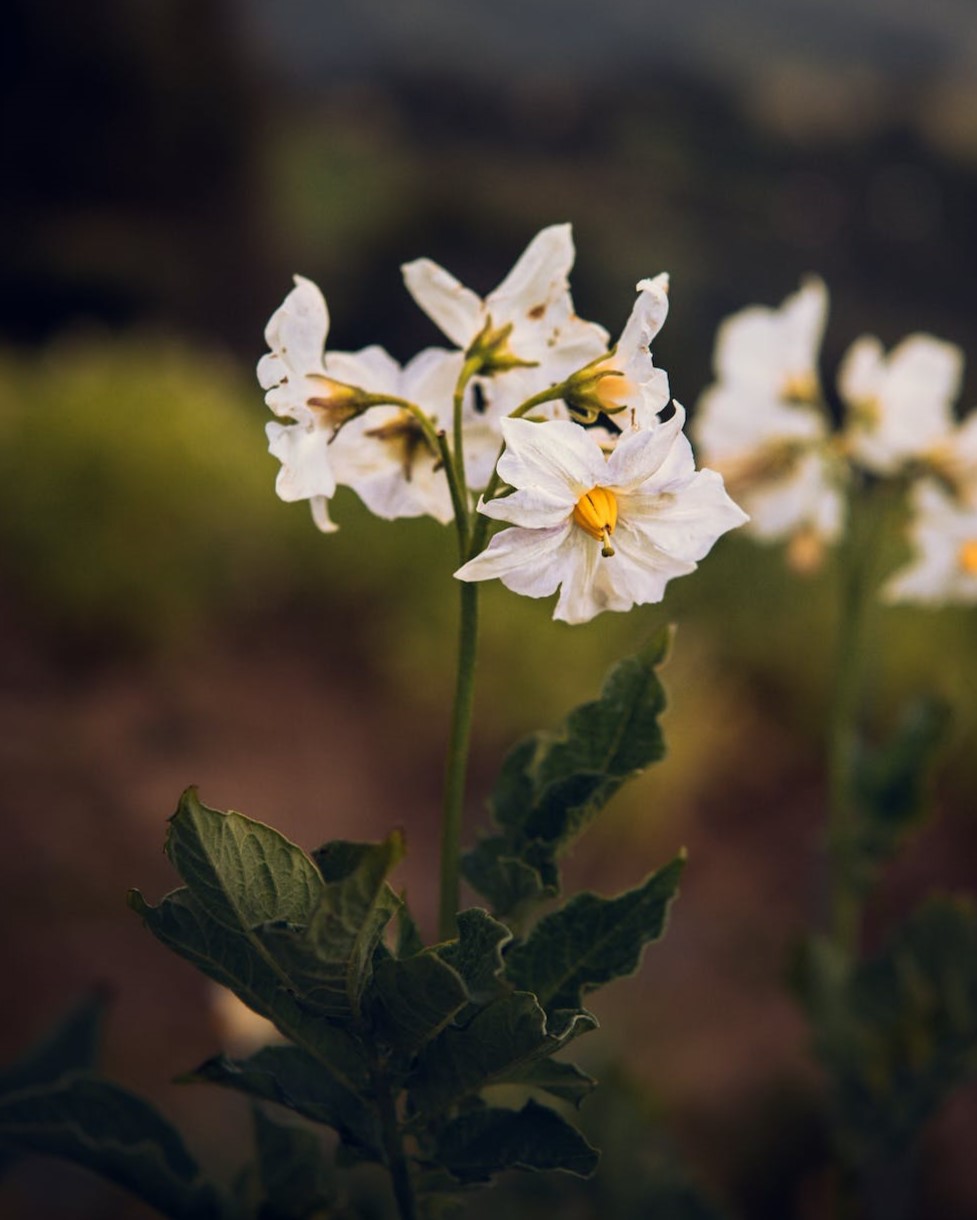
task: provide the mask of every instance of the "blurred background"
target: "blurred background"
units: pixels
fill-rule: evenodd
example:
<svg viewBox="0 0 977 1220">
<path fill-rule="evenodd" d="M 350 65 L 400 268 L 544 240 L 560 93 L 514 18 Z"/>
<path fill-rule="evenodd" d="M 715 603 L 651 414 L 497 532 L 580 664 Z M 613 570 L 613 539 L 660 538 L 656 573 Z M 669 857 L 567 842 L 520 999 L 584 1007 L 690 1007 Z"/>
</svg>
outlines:
<svg viewBox="0 0 977 1220">
<path fill-rule="evenodd" d="M 12 1058 L 95 982 L 114 992 L 105 1070 L 159 1101 L 203 1159 L 230 1176 L 248 1125 L 238 1099 L 170 1083 L 221 1045 L 221 1019 L 204 980 L 153 941 L 124 906 L 130 884 L 154 900 L 176 881 L 161 852 L 166 820 L 188 782 L 211 804 L 267 820 L 309 849 L 333 837 L 375 837 L 402 823 L 412 852 L 401 879 L 426 932 L 434 933 L 437 807 L 454 656 L 453 537 L 432 522 L 379 523 L 341 493 L 336 537 L 318 536 L 304 506 L 279 503 L 263 432 L 266 410 L 253 376 L 265 322 L 299 271 L 321 284 L 333 313 L 330 347 L 381 343 L 402 361 L 439 336 L 401 287 L 399 264 L 427 254 L 483 294 L 495 286 L 539 227 L 572 220 L 579 254 L 572 282 L 577 311 L 618 334 L 641 276 L 671 272 L 671 314 L 654 350 L 677 398 L 691 407 L 709 379 L 714 330 L 725 315 L 750 303 L 777 304 L 808 271 L 823 275 L 833 296 L 823 361 L 828 383 L 847 344 L 867 330 L 889 344 L 919 329 L 959 343 L 970 357 L 962 410 L 977 402 L 977 14 L 971 0 L 684 1 L 584 0 L 335 0 L 101 0 L 10 0 L 0 47 L 0 739 L 2 974 L 1 1060 Z M 502 755 L 514 739 L 593 695 L 607 666 L 667 620 L 680 625 L 666 680 L 670 758 L 625 792 L 570 860 L 569 883 L 608 892 L 635 883 L 685 843 L 692 861 L 667 939 L 595 1006 L 605 1027 L 580 1052 L 598 1074 L 619 1076 L 640 1123 L 604 1114 L 605 1129 L 639 1131 L 633 1154 L 679 1164 L 730 1217 L 826 1216 L 823 1143 L 807 1029 L 783 985 L 791 943 L 822 914 L 823 717 L 830 695 L 836 588 L 832 567 L 802 582 L 771 552 L 733 536 L 658 606 L 571 629 L 549 622 L 551 607 L 487 588 L 469 833 Z M 868 947 L 926 892 L 974 888 L 977 642 L 973 611 L 877 610 L 871 622 L 869 725 L 883 732 L 908 693 L 936 690 L 957 713 L 934 795 L 936 816 L 888 872 L 868 915 Z M 920 1217 L 977 1215 L 977 1094 L 962 1089 L 928 1129 L 920 1157 Z M 141 1217 L 127 1198 L 70 1169 L 29 1160 L 0 1183 L 4 1216 Z"/>
</svg>

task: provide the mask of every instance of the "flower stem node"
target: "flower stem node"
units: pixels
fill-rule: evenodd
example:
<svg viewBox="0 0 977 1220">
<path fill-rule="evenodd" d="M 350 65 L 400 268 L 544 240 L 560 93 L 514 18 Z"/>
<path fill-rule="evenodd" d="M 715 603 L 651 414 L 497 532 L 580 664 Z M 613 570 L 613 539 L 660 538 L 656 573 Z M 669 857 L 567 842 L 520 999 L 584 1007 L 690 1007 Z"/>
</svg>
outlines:
<svg viewBox="0 0 977 1220">
<path fill-rule="evenodd" d="M 601 553 L 603 557 L 611 557 L 615 553 L 609 539 L 617 522 L 618 509 L 616 497 L 611 490 L 600 486 L 596 486 L 578 499 L 573 512 L 573 521 L 594 539 L 602 543 Z"/>
<path fill-rule="evenodd" d="M 385 397 L 370 394 L 356 386 L 346 384 L 323 374 L 309 373 L 305 375 L 314 392 L 306 400 L 306 404 L 318 417 L 321 425 L 331 428 L 334 436 L 344 424 L 361 414 L 371 406 L 388 401 Z"/>
<path fill-rule="evenodd" d="M 489 316 L 465 353 L 466 364 L 471 368 L 471 375 L 491 375 L 517 368 L 534 368 L 538 366 L 538 361 L 524 359 L 516 355 L 512 350 L 509 343 L 513 330 L 513 322 L 497 327 Z"/>
</svg>

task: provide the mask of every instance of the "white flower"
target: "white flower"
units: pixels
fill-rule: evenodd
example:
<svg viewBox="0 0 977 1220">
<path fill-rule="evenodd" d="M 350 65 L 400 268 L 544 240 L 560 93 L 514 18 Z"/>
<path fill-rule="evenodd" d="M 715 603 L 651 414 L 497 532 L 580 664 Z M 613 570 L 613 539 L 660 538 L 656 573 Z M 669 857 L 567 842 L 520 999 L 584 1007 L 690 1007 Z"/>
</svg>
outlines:
<svg viewBox="0 0 977 1220">
<path fill-rule="evenodd" d="M 326 532 L 336 529 L 328 515 L 328 500 L 335 492 L 336 482 L 329 445 L 339 424 L 348 416 L 356 391 L 333 380 L 326 373 L 323 353 L 330 320 L 326 303 L 315 283 L 295 275 L 295 286 L 269 321 L 264 334 L 270 349 L 257 364 L 257 378 L 266 391 L 265 402 L 277 415 L 296 421 L 290 426 L 270 422 L 266 427 L 270 452 L 282 462 L 275 486 L 279 497 L 287 501 L 309 499 L 316 525 Z"/>
<path fill-rule="evenodd" d="M 338 484 L 353 488 L 373 514 L 388 519 L 429 515 L 445 524 L 453 519 L 453 510 L 449 489 L 438 452 L 432 448 L 415 416 L 404 407 L 378 405 L 345 424 L 334 440 L 332 458 Z M 403 368 L 381 347 L 373 346 L 356 353 L 329 353 L 324 364 L 328 373 L 340 381 L 353 384 L 370 394 L 398 398 L 418 404 L 436 427 L 450 427 L 453 393 L 464 359 L 462 353 L 429 348 L 417 355 Z"/>
<path fill-rule="evenodd" d="M 939 439 L 921 455 L 921 462 L 950 488 L 959 502 L 977 506 L 977 410 L 965 420 Z"/>
<path fill-rule="evenodd" d="M 635 286 L 638 296 L 619 340 L 610 353 L 570 377 L 571 389 L 566 398 L 570 410 L 584 422 L 591 423 L 602 413 L 615 417 L 614 422 L 622 429 L 640 429 L 656 426 L 658 414 L 669 402 L 669 384 L 666 372 L 654 366 L 650 350 L 651 343 L 662 327 L 668 312 L 668 275 L 663 273 L 652 279 L 643 279 Z"/>
<path fill-rule="evenodd" d="M 488 327 L 495 335 L 509 328 L 503 348 L 517 361 L 538 364 L 542 378 L 536 389 L 559 381 L 600 354 L 606 347 L 607 333 L 602 327 L 579 319 L 574 313 L 567 280 L 575 255 L 569 223 L 546 227 L 534 238 L 504 280 L 483 300 L 432 260 L 422 258 L 402 266 L 406 286 L 417 303 L 461 350 L 467 352 Z"/>
<path fill-rule="evenodd" d="M 839 371 L 839 389 L 849 408 L 846 436 L 851 457 L 869 469 L 880 474 L 893 474 L 906 462 L 922 457 L 953 430 L 952 403 L 960 389 L 963 359 L 958 347 L 926 335 L 918 334 L 907 337 L 886 356 L 883 346 L 876 338 L 864 337 L 852 344 Z"/>
<path fill-rule="evenodd" d="M 912 492 L 913 518 L 910 528 L 910 537 L 917 553 L 914 561 L 894 575 L 882 589 L 882 598 L 889 602 L 912 602 L 935 605 L 947 602 L 977 603 L 977 506 L 959 504 L 932 481 L 925 480 L 916 484 Z"/>
<path fill-rule="evenodd" d="M 809 276 L 797 292 L 786 298 L 779 308 L 753 306 L 739 312 L 724 321 L 718 330 L 714 361 L 717 380 L 723 384 L 769 400 L 792 402 L 817 402 L 820 391 L 817 361 L 827 314 L 827 290 L 822 280 Z"/>
<path fill-rule="evenodd" d="M 833 450 L 826 414 L 816 404 L 820 396 L 817 356 L 826 317 L 827 293 L 821 280 L 810 279 L 777 310 L 754 306 L 726 320 L 719 329 L 715 355 L 717 381 L 704 392 L 697 406 L 693 433 L 702 458 L 721 473 L 731 493 L 750 515 L 749 532 L 766 541 L 790 539 L 789 558 L 800 568 L 811 568 L 825 545 L 837 539 L 844 522 L 843 469 Z"/>
<path fill-rule="evenodd" d="M 512 494 L 479 505 L 481 512 L 511 525 L 494 536 L 488 547 L 454 574 L 465 581 L 498 578 L 514 592 L 540 598 L 561 590 L 553 617 L 572 623 L 585 622 L 604 610 L 629 610 L 633 605 L 661 601 L 668 579 L 692 572 L 720 535 L 747 519 L 727 495 L 715 471 L 696 471 L 689 444 L 681 431 L 685 413 L 679 406 L 671 418 L 653 428 L 624 434 L 608 458 L 592 433 L 573 422 L 558 420 L 535 423 L 519 419 L 502 420 L 506 449 L 499 463 L 500 476 L 515 489 Z"/>
</svg>

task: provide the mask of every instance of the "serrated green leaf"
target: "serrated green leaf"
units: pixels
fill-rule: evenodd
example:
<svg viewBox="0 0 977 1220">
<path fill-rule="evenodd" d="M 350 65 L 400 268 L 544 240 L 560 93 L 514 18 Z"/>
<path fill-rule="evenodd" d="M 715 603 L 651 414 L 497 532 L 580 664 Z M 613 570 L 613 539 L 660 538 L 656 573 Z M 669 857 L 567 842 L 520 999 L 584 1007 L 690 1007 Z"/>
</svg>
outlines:
<svg viewBox="0 0 977 1220">
<path fill-rule="evenodd" d="M 512 938 L 511 930 L 480 908 L 472 908 L 457 914 L 458 937 L 437 947 L 437 951 L 441 958 L 455 969 L 463 979 L 471 1000 L 477 1004 L 484 1004 L 507 989 L 501 978 L 504 965 L 502 951 Z"/>
<path fill-rule="evenodd" d="M 509 1075 L 500 1083 L 525 1085 L 540 1089 L 562 1100 L 577 1106 L 593 1091 L 597 1084 L 596 1080 L 572 1063 L 546 1058 L 521 1067 Z"/>
<path fill-rule="evenodd" d="M 221 812 L 202 805 L 193 787 L 185 792 L 170 822 L 165 851 L 196 900 L 212 918 L 233 931 L 252 928 L 271 921 L 282 921 L 297 925 L 307 925 L 317 907 L 324 887 L 320 873 L 307 855 L 272 828 L 234 812 Z"/>
<path fill-rule="evenodd" d="M 658 723 L 666 698 L 654 670 L 666 653 L 669 633 L 661 633 L 642 653 L 621 662 L 610 672 L 598 699 L 573 710 L 557 733 L 539 733 L 517 744 L 504 761 L 489 803 L 494 823 L 503 833 L 483 839 L 461 862 L 466 879 L 488 898 L 496 912 L 503 915 L 531 902 L 556 895 L 560 884 L 555 860 L 628 779 L 664 755 L 664 740 Z"/>
<path fill-rule="evenodd" d="M 461 975 L 433 950 L 426 950 L 416 956 L 400 960 L 391 958 L 379 963 L 374 971 L 373 992 L 378 1002 L 385 1036 L 399 1049 L 413 1053 L 437 1035 L 469 1003 L 469 994 Z"/>
<path fill-rule="evenodd" d="M 121 1185 L 165 1215 L 178 1220 L 217 1220 L 223 1209 L 214 1187 L 206 1181 L 174 1128 L 144 1100 L 91 1073 L 79 1072 L 63 1076 L 58 1080 L 0 1098 L 0 1138 L 20 1148 L 65 1158 Z"/>
<path fill-rule="evenodd" d="M 130 892 L 130 903 L 156 937 L 216 981 L 232 990 L 245 1004 L 274 1023 L 282 1033 L 307 1051 L 346 1087 L 357 1093 L 369 1078 L 363 1055 L 355 1039 L 303 1006 L 296 997 L 294 985 L 282 968 L 251 933 L 234 933 L 209 917 L 186 888 L 167 895 L 156 907 L 149 906 L 137 891 Z"/>
<path fill-rule="evenodd" d="M 560 1170 L 587 1177 L 596 1169 L 600 1155 L 573 1126 L 549 1108 L 530 1101 L 522 1110 L 516 1111 L 488 1107 L 464 1114 L 447 1124 L 439 1134 L 437 1145 L 437 1161 L 462 1182 L 483 1182 L 505 1169 L 544 1170 Z"/>
<path fill-rule="evenodd" d="M 258 1173 L 263 1195 L 257 1214 L 257 1220 L 321 1220 L 332 1211 L 335 1204 L 335 1192 L 328 1169 L 326 1150 L 314 1132 L 293 1123 L 277 1123 L 256 1106 L 254 1113 L 255 1137 Z"/>
<path fill-rule="evenodd" d="M 382 1161 L 381 1138 L 373 1108 L 361 1095 L 343 1085 L 333 1072 L 327 1070 L 301 1048 L 292 1046 L 268 1046 L 244 1061 L 234 1061 L 222 1055 L 210 1059 L 185 1078 L 189 1081 L 218 1084 L 266 1101 L 276 1102 L 316 1122 L 331 1126 L 362 1157 Z"/>
<path fill-rule="evenodd" d="M 0 1073 L 0 1095 L 56 1081 L 68 1072 L 95 1068 L 97 1059 L 105 1004 L 102 993 L 94 993 L 72 1009 L 62 1021 L 15 1063 Z"/>
<path fill-rule="evenodd" d="M 506 975 L 515 987 L 535 993 L 546 1010 L 579 1009 L 583 995 L 608 982 L 635 972 L 645 945 L 661 937 L 684 864 L 683 855 L 650 876 L 642 885 L 611 900 L 588 893 L 579 894 L 557 911 L 541 919 L 525 941 L 514 945 L 506 956 Z"/>
<path fill-rule="evenodd" d="M 555 1030 L 550 1027 L 546 1015 L 534 995 L 526 992 L 514 992 L 502 996 L 485 1007 L 463 1028 L 447 1028 L 423 1050 L 409 1084 L 410 1092 L 418 1111 L 429 1114 L 442 1113 L 449 1107 L 488 1085 L 508 1080 L 533 1062 L 552 1054 L 578 1036 L 596 1027 L 596 1018 L 584 1011 L 575 1013 Z"/>
<path fill-rule="evenodd" d="M 977 912 L 967 900 L 933 899 L 917 910 L 878 956 L 833 980 L 830 973 L 820 975 L 821 995 L 808 996 L 820 1054 L 830 1074 L 837 1124 L 846 1153 L 857 1163 L 880 1155 L 894 1159 L 904 1156 L 926 1120 L 953 1089 L 977 1072 Z M 835 992 L 824 1000 L 834 981 Z"/>
<path fill-rule="evenodd" d="M 358 1014 L 363 991 L 371 972 L 373 955 L 385 927 L 400 906 L 400 901 L 385 879 L 405 854 L 403 835 L 396 830 L 383 843 L 363 844 L 335 841 L 312 853 L 326 884 L 309 929 L 309 938 L 320 961 L 345 963 L 345 995 L 351 1011 Z"/>
<path fill-rule="evenodd" d="M 858 815 L 850 857 L 854 883 L 864 892 L 873 883 L 881 865 L 895 854 L 910 831 L 924 820 L 927 810 L 927 786 L 935 757 L 945 740 L 950 722 L 950 710 L 944 701 L 930 698 L 917 700 L 910 706 L 892 737 L 884 746 L 871 750 L 863 748 L 858 755 L 853 779 Z"/>
</svg>

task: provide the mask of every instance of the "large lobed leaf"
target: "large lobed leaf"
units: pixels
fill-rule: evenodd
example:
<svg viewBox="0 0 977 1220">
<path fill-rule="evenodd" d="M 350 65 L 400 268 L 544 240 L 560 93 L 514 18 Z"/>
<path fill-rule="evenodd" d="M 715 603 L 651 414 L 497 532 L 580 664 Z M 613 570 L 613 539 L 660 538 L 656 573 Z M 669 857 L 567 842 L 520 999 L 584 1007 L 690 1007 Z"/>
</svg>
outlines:
<svg viewBox="0 0 977 1220">
<path fill-rule="evenodd" d="M 492 818 L 500 833 L 482 839 L 463 860 L 463 872 L 469 882 L 489 899 L 496 913 L 504 915 L 532 901 L 558 893 L 557 857 L 628 779 L 664 755 L 664 741 L 658 720 L 665 706 L 665 695 L 655 672 L 667 653 L 671 633 L 663 631 L 640 653 L 619 663 L 610 673 L 598 699 L 573 710 L 557 733 L 539 733 L 518 743 L 504 761 L 490 804 Z"/>
<path fill-rule="evenodd" d="M 580 1009 L 583 995 L 612 980 L 635 972 L 645 945 L 661 937 L 665 929 L 669 907 L 676 894 L 685 859 L 684 854 L 649 876 L 641 886 L 609 900 L 590 893 L 579 894 L 558 910 L 540 920 L 525 941 L 514 945 L 506 956 L 506 976 L 516 988 L 533 991 L 548 1013 Z"/>
<path fill-rule="evenodd" d="M 217 1220 L 223 1209 L 214 1188 L 205 1179 L 174 1128 L 146 1102 L 113 1083 L 86 1072 L 74 1072 L 48 1083 L 4 1095 L 0 1100 L 0 1138 L 22 1149 L 63 1157 L 118 1183 L 173 1220 Z"/>
</svg>

